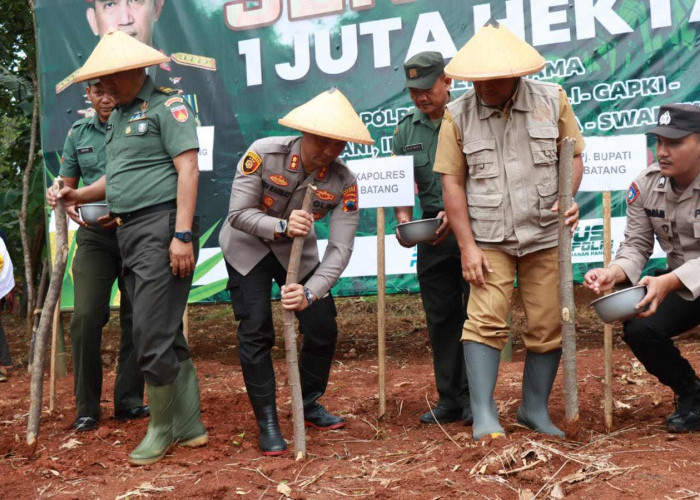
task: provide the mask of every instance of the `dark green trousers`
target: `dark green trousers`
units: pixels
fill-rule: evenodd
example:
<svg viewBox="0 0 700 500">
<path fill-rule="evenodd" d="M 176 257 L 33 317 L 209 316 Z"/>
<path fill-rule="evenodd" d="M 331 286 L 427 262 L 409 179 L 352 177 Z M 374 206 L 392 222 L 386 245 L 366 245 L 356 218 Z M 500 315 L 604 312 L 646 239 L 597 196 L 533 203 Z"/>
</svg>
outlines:
<svg viewBox="0 0 700 500">
<path fill-rule="evenodd" d="M 124 265 L 124 282 L 133 306 L 133 327 L 138 367 L 149 385 L 160 386 L 172 383 L 178 375 L 180 362 L 190 358 L 189 348 L 183 334 L 182 319 L 193 279 L 192 275 L 182 278 L 173 275 L 170 265 L 169 248 L 174 234 L 176 210 L 172 209 L 142 216 L 131 220 L 117 230 L 119 245 Z M 198 225 L 195 219 L 192 230 L 195 236 L 192 242 L 196 260 L 198 253 Z"/>
<path fill-rule="evenodd" d="M 469 285 L 462 277 L 460 252 L 454 235 L 450 235 L 445 241 L 435 247 L 425 243 L 418 244 L 417 273 L 427 324 L 430 341 L 433 352 L 433 362 L 437 389 L 439 396 L 439 404 L 449 407 L 463 407 L 469 403 L 469 397 L 466 370 L 461 342 L 462 329 L 466 316 L 466 307 L 469 295 Z"/>
<path fill-rule="evenodd" d="M 74 284 L 74 311 L 71 321 L 71 334 L 74 375 L 74 392 L 77 399 L 77 416 L 99 416 L 102 388 L 102 368 L 101 351 L 102 329 L 109 319 L 110 308 L 109 303 L 113 285 L 116 278 L 121 294 L 120 317 L 121 337 L 116 378 L 114 388 L 114 410 L 126 410 L 143 404 L 144 379 L 138 372 L 132 334 L 132 307 L 126 293 L 121 275 L 122 264 L 117 243 L 116 232 L 81 227 L 77 233 L 77 247 L 72 268 Z"/>
</svg>

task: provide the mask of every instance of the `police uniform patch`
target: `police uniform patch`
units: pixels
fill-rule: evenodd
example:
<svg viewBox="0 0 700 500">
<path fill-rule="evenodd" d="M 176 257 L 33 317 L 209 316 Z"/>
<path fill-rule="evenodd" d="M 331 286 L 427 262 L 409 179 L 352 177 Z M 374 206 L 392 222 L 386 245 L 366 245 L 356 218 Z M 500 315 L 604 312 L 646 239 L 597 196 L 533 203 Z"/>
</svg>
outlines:
<svg viewBox="0 0 700 500">
<path fill-rule="evenodd" d="M 287 169 L 294 172 L 298 172 L 299 168 L 299 156 L 295 154 L 296 155 L 293 155 L 290 161 L 290 163 Z"/>
<path fill-rule="evenodd" d="M 357 186 L 353 185 L 342 192 L 342 196 L 343 212 L 353 212 L 358 209 L 357 198 Z"/>
<path fill-rule="evenodd" d="M 274 205 L 275 201 L 273 197 L 269 196 L 265 196 L 263 199 L 263 205 L 268 208 L 272 208 Z"/>
<path fill-rule="evenodd" d="M 269 178 L 273 183 L 282 186 L 288 186 L 288 182 L 286 178 L 282 175 L 277 174 L 279 175 L 270 175 Z"/>
<path fill-rule="evenodd" d="M 335 195 L 326 190 L 317 190 L 316 192 L 316 196 L 320 199 L 326 201 L 332 201 L 335 199 Z"/>
<path fill-rule="evenodd" d="M 177 97 L 173 97 L 165 101 L 164 106 L 168 107 L 175 103 L 183 103 L 184 101 L 182 97 L 176 96 Z"/>
<path fill-rule="evenodd" d="M 183 123 L 187 121 L 189 117 L 189 113 L 185 105 L 178 105 L 171 108 L 169 108 L 173 117 L 178 121 Z"/>
<path fill-rule="evenodd" d="M 262 160 L 260 156 L 254 152 L 249 151 L 244 158 L 242 166 L 242 170 L 243 174 L 248 175 L 254 173 L 262 164 Z"/>
<path fill-rule="evenodd" d="M 636 201 L 640 194 L 640 190 L 639 185 L 635 182 L 637 181 L 633 181 L 628 190 L 627 197 L 626 196 L 627 205 L 630 205 Z"/>
</svg>

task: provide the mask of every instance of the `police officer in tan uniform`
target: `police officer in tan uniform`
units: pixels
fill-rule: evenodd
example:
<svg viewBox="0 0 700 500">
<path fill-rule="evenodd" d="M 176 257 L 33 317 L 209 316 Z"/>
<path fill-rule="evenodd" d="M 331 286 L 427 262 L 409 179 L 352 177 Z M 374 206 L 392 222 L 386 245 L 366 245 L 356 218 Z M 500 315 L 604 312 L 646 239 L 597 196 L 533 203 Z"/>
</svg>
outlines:
<svg viewBox="0 0 700 500">
<path fill-rule="evenodd" d="M 279 429 L 275 398 L 275 376 L 270 354 L 275 338 L 270 300 L 273 278 L 282 288 L 282 307 L 296 312 L 304 339 L 299 357 L 305 424 L 321 430 L 342 428 L 345 420 L 331 414 L 317 401 L 325 392 L 337 338 L 336 311 L 330 290 L 348 263 L 351 255 L 359 214 L 357 200 L 358 191 L 355 176 L 338 157 L 348 141 L 372 145 L 371 136 L 350 103 L 338 89 L 331 89 L 290 112 L 278 123 L 303 132 L 302 136 L 270 137 L 254 141 L 239 163 L 231 193 L 229 214 L 220 234 L 219 240 L 227 265 L 232 306 L 239 324 L 238 331 L 240 361 L 247 390 L 260 431 L 259 446 L 264 456 L 283 454 L 287 447 Z M 293 237 L 305 237 L 299 271 L 300 283 L 284 287 Z M 320 264 L 313 222 L 322 218 L 330 213 L 330 231 L 327 248 Z M 316 185 L 311 214 L 300 209 L 308 184 Z"/>
<path fill-rule="evenodd" d="M 441 127 L 434 170 L 441 173 L 445 208 L 460 247 L 463 277 L 472 284 L 462 338 L 474 421 L 473 434 L 475 441 L 486 436 L 498 437 L 504 434 L 493 397 L 501 350 L 506 343 L 509 327 L 507 323 L 515 273 L 528 320 L 523 340 L 527 349 L 518 422 L 541 433 L 563 436 L 563 432 L 551 422 L 548 411 L 548 400 L 561 356 L 561 336 L 559 316 L 557 249 L 558 152 L 560 141 L 567 136 L 576 138 L 573 191 L 578 188 L 583 170 L 580 154 L 584 145 L 566 94 L 560 86 L 521 78 L 544 68 L 544 59 L 533 48 L 495 21 L 489 21 L 455 56 L 444 70 L 448 76 L 474 82 L 474 88 L 449 105 Z M 578 219 L 578 208 L 575 203 L 567 213 L 568 223 L 574 227 Z"/>
<path fill-rule="evenodd" d="M 624 240 L 609 267 L 590 270 L 585 276 L 585 285 L 598 293 L 609 290 L 617 283 L 629 281 L 647 286 L 647 294 L 636 306 L 640 312 L 637 317 L 625 322 L 623 338 L 648 371 L 673 390 L 676 396 L 676 411 L 666 419 L 668 432 L 700 431 L 700 381 L 693 368 L 674 345 L 670 339 L 700 324 L 700 108 L 687 104 L 660 106 L 658 126 L 647 133 L 657 137 L 657 162 L 640 174 L 630 187 L 627 196 L 627 221 Z M 666 254 L 668 270 L 658 276 L 639 278 L 653 250 L 655 235 Z"/>
</svg>

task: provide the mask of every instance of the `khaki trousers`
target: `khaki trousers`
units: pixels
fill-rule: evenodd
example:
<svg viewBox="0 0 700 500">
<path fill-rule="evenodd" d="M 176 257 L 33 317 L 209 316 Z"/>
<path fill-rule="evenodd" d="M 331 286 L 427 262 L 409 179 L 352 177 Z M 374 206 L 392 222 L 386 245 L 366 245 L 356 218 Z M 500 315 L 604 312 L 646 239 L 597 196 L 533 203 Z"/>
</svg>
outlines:
<svg viewBox="0 0 700 500">
<path fill-rule="evenodd" d="M 558 270 L 558 248 L 554 247 L 520 257 L 511 255 L 492 249 L 482 249 L 491 264 L 492 273 L 485 272 L 485 287 L 472 286 L 468 304 L 468 318 L 464 323 L 462 341 L 474 341 L 501 350 L 507 342 L 509 327 L 507 323 L 516 274 L 519 288 L 527 319 L 528 329 L 522 335 L 523 341 L 527 349 L 536 353 L 544 353 L 561 348 L 560 308 Z"/>
</svg>

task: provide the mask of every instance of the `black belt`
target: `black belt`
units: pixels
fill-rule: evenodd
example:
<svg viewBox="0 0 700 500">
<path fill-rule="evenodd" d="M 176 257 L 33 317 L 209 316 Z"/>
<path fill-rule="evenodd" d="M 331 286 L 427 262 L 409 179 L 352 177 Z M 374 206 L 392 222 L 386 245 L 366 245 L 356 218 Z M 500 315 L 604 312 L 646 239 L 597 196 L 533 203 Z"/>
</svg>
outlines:
<svg viewBox="0 0 700 500">
<path fill-rule="evenodd" d="M 129 213 L 111 214 L 115 219 L 118 226 L 121 226 L 137 218 L 159 212 L 171 210 L 176 208 L 176 202 L 172 200 L 170 201 L 161 203 L 140 209 Z"/>
</svg>

